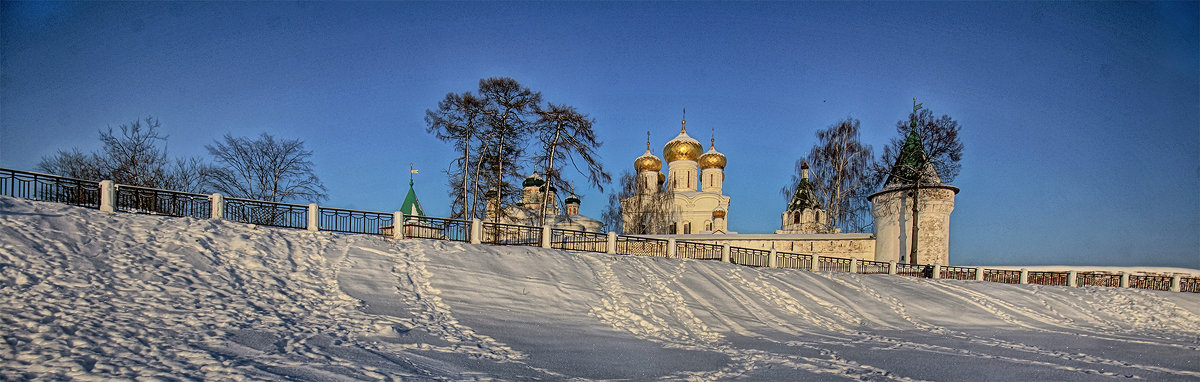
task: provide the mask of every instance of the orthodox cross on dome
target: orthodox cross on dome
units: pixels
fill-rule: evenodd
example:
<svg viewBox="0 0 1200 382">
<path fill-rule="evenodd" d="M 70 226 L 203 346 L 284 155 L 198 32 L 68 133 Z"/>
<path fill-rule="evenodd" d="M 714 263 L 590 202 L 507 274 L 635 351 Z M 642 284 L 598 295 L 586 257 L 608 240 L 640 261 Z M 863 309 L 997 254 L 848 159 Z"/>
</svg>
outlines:
<svg viewBox="0 0 1200 382">
<path fill-rule="evenodd" d="M 650 131 L 648 130 L 647 129 L 646 134 L 647 137 L 646 142 L 647 152 L 651 151 L 650 150 Z"/>
<path fill-rule="evenodd" d="M 681 127 L 681 133 L 686 133 L 686 108 L 683 108 L 683 117 Z"/>
</svg>

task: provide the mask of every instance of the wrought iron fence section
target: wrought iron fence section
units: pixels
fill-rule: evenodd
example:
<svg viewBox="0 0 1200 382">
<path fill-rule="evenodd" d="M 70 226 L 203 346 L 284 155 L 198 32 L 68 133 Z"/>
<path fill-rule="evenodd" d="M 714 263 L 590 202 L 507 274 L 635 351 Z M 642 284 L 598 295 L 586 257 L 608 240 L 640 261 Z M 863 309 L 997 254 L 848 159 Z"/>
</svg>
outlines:
<svg viewBox="0 0 1200 382">
<path fill-rule="evenodd" d="M 393 215 L 388 213 L 319 207 L 319 213 L 318 226 L 320 230 L 349 233 L 369 234 L 382 235 L 384 227 L 389 227 L 393 225 Z"/>
<path fill-rule="evenodd" d="M 676 256 L 681 258 L 703 260 L 722 260 L 723 246 L 718 245 L 681 241 L 676 241 Z"/>
<path fill-rule="evenodd" d="M 507 245 L 540 246 L 541 232 L 541 228 L 533 226 L 514 225 L 499 223 L 483 222 L 482 227 L 482 242 L 486 244 Z"/>
<path fill-rule="evenodd" d="M 925 277 L 925 266 L 921 265 L 910 264 L 904 263 L 896 263 L 896 274 L 900 275 L 916 277 Z"/>
<path fill-rule="evenodd" d="M 663 257 L 667 256 L 667 240 L 629 236 L 617 236 L 617 244 L 616 253 L 620 254 L 635 255 L 641 255 Z"/>
<path fill-rule="evenodd" d="M 888 274 L 890 266 L 889 262 L 883 262 L 867 260 L 860 260 L 857 266 L 856 272 L 860 274 Z"/>
<path fill-rule="evenodd" d="M 1172 276 L 1132 275 L 1129 278 L 1129 286 L 1132 288 L 1158 290 L 1170 290 Z"/>
<path fill-rule="evenodd" d="M 560 229 L 551 229 L 551 247 L 558 249 L 593 252 L 607 252 L 607 234 L 601 233 Z"/>
<path fill-rule="evenodd" d="M 227 220 L 245 223 L 279 227 L 307 229 L 307 219 L 308 207 L 303 205 L 270 202 L 236 198 L 225 198 L 224 216 Z"/>
<path fill-rule="evenodd" d="M 1080 272 L 1076 274 L 1076 286 L 1094 286 L 1115 287 L 1119 287 L 1121 278 L 1120 274 L 1116 274 L 1103 272 Z"/>
<path fill-rule="evenodd" d="M 831 271 L 850 272 L 851 264 L 851 259 L 838 258 L 832 257 L 823 257 L 819 257 L 818 268 L 819 271 Z"/>
<path fill-rule="evenodd" d="M 182 217 L 210 218 L 212 207 L 210 197 L 206 195 L 124 185 L 116 185 L 115 210 L 125 212 Z"/>
<path fill-rule="evenodd" d="M 769 266 L 769 261 L 770 251 L 766 250 L 745 248 L 735 247 L 731 247 L 730 255 L 730 259 L 733 264 L 761 267 L 765 267 Z"/>
<path fill-rule="evenodd" d="M 15 197 L 34 200 L 60 203 L 96 209 L 100 208 L 100 188 L 98 182 L 8 169 L 0 169 L 0 194 Z"/>
<path fill-rule="evenodd" d="M 977 269 L 968 267 L 942 266 L 939 277 L 943 279 L 970 280 L 974 280 Z"/>
<path fill-rule="evenodd" d="M 777 266 L 781 268 L 796 269 L 802 269 L 806 270 L 811 269 L 812 256 L 805 254 L 788 253 L 782 252 L 777 252 Z"/>
<path fill-rule="evenodd" d="M 1068 286 L 1068 272 L 1040 271 L 1028 271 L 1028 283 L 1032 284 L 1056 286 Z"/>
<path fill-rule="evenodd" d="M 1018 284 L 1020 283 L 1020 270 L 985 269 L 984 274 L 984 281 Z"/>
<path fill-rule="evenodd" d="M 1194 277 L 1181 277 L 1180 282 L 1180 292 L 1200 293 L 1200 278 Z"/>
<path fill-rule="evenodd" d="M 404 237 L 409 238 L 421 238 L 465 242 L 469 242 L 471 222 L 467 220 L 452 219 L 432 217 L 428 217 L 406 216 L 402 224 Z"/>
</svg>

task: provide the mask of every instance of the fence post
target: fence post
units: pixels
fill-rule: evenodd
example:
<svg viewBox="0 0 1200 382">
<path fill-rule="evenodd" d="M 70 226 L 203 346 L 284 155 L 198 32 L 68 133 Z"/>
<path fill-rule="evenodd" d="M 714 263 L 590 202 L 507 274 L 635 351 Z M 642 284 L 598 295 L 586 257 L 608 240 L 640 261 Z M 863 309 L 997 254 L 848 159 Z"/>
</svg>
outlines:
<svg viewBox="0 0 1200 382">
<path fill-rule="evenodd" d="M 611 254 L 616 254 L 617 236 L 616 232 L 607 232 L 607 249 L 606 253 Z"/>
<path fill-rule="evenodd" d="M 777 260 L 777 250 L 774 248 L 772 248 L 769 253 L 768 262 L 768 267 L 772 268 L 776 268 L 778 267 Z"/>
<path fill-rule="evenodd" d="M 307 229 L 310 231 L 319 231 L 319 206 L 315 203 L 311 203 L 308 205 L 307 224 Z"/>
<path fill-rule="evenodd" d="M 936 279 L 940 279 L 941 277 L 940 272 L 941 274 L 941 267 L 940 263 L 937 263 L 933 264 L 933 271 L 931 277 L 931 278 Z"/>
<path fill-rule="evenodd" d="M 1181 276 L 1179 275 L 1174 275 L 1172 277 L 1170 289 L 1171 292 L 1180 292 L 1181 290 Z"/>
<path fill-rule="evenodd" d="M 392 235 L 394 239 L 404 239 L 404 216 L 403 212 L 398 211 L 394 211 L 393 216 L 393 235 Z"/>
<path fill-rule="evenodd" d="M 111 180 L 104 180 L 99 183 L 100 188 L 101 198 L 99 207 L 101 211 L 108 212 L 115 212 L 115 204 L 116 190 L 114 182 Z"/>
<path fill-rule="evenodd" d="M 1067 285 L 1070 287 L 1076 287 L 1077 285 L 1077 280 L 1076 282 L 1077 275 L 1077 271 L 1071 270 L 1072 271 L 1068 271 L 1067 281 Z"/>
<path fill-rule="evenodd" d="M 218 193 L 214 193 L 210 195 L 211 211 L 211 219 L 224 219 L 224 205 L 225 203 L 223 195 Z"/>
<path fill-rule="evenodd" d="M 897 273 L 897 263 L 894 259 L 889 262 L 888 274 L 891 275 L 896 275 Z"/>
<path fill-rule="evenodd" d="M 547 225 L 541 226 L 541 247 L 548 249 L 553 247 L 551 242 L 552 238 L 551 226 Z"/>
<path fill-rule="evenodd" d="M 725 243 L 722 247 L 722 260 L 720 261 L 727 263 L 731 262 L 731 245 L 727 243 Z"/>
<path fill-rule="evenodd" d="M 1129 288 L 1130 286 L 1130 276 L 1128 272 L 1121 272 L 1120 283 L 1120 287 L 1125 288 Z"/>
<path fill-rule="evenodd" d="M 811 257 L 810 271 L 811 271 L 815 272 L 819 270 L 820 255 L 814 253 Z"/>
<path fill-rule="evenodd" d="M 472 219 L 470 229 L 470 244 L 482 244 L 482 222 L 478 219 Z"/>
<path fill-rule="evenodd" d="M 668 240 L 668 245 L 666 257 L 671 258 L 675 258 L 676 254 L 676 240 L 675 238 L 671 238 L 669 239 Z"/>
<path fill-rule="evenodd" d="M 858 265 L 858 259 L 855 257 L 851 257 L 850 260 L 851 260 L 849 270 L 850 273 L 857 273 Z"/>
<path fill-rule="evenodd" d="M 1019 280 L 1019 284 L 1028 284 L 1028 271 L 1025 267 L 1020 269 Z"/>
<path fill-rule="evenodd" d="M 975 275 L 974 279 L 977 281 L 983 281 L 984 279 L 984 268 L 980 266 L 975 268 Z"/>
</svg>

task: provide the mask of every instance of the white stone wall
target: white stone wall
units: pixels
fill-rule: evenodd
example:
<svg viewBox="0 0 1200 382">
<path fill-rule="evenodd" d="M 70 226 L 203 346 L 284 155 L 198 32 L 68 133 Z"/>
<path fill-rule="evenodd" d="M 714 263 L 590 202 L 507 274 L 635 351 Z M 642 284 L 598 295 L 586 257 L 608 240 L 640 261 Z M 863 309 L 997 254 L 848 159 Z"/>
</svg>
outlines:
<svg viewBox="0 0 1200 382">
<path fill-rule="evenodd" d="M 877 194 L 871 198 L 876 240 L 874 257 L 876 261 L 895 261 L 903 263 L 914 263 L 910 258 L 912 227 L 912 205 L 911 188 L 904 188 Z M 949 219 L 954 207 L 955 189 L 948 187 L 934 187 L 921 187 L 919 210 L 920 223 L 918 249 L 916 263 L 949 265 Z"/>
</svg>

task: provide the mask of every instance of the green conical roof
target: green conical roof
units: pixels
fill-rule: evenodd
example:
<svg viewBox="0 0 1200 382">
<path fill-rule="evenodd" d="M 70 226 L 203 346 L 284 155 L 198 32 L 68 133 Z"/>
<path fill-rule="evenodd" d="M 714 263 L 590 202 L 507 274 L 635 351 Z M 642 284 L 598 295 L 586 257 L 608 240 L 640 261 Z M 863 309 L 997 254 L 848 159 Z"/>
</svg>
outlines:
<svg viewBox="0 0 1200 382">
<path fill-rule="evenodd" d="M 802 164 L 802 177 L 787 207 L 786 211 L 793 211 L 814 208 L 820 209 L 821 205 L 813 190 L 813 185 L 808 178 L 808 171 L 809 167 L 806 160 Z"/>
<path fill-rule="evenodd" d="M 919 135 L 913 130 L 908 135 L 895 163 L 892 167 L 884 187 L 913 184 L 920 178 L 922 184 L 941 184 L 940 179 L 928 158 Z M 919 171 L 923 171 L 925 176 L 920 176 Z"/>
<path fill-rule="evenodd" d="M 412 180 L 410 180 L 410 187 L 401 207 L 401 212 L 406 215 L 426 216 L 415 193 Z"/>
</svg>

